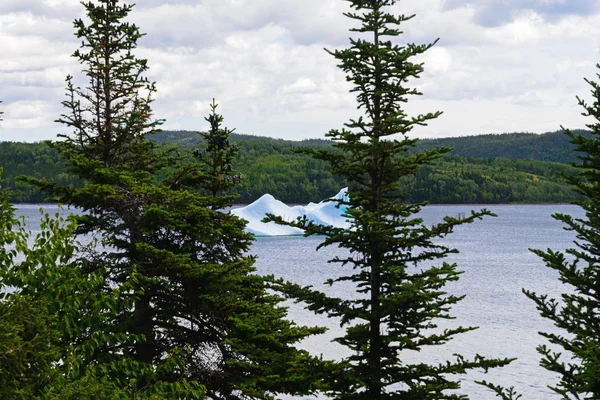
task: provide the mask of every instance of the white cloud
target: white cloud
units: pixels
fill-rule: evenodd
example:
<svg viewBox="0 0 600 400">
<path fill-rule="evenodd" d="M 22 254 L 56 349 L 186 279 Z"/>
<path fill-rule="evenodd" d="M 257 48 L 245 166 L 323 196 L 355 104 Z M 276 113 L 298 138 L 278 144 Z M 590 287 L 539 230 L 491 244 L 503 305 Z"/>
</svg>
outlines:
<svg viewBox="0 0 600 400">
<path fill-rule="evenodd" d="M 313 93 L 319 88 L 312 79 L 305 77 L 301 77 L 292 84 L 284 85 L 281 91 L 283 93 L 300 94 Z"/>
<path fill-rule="evenodd" d="M 432 48 L 428 51 L 422 56 L 422 60 L 425 64 L 428 73 L 435 75 L 441 74 L 448 73 L 452 71 L 452 55 L 448 49 L 444 47 L 438 46 Z"/>
<path fill-rule="evenodd" d="M 58 115 L 55 113 L 61 109 L 54 106 L 50 103 L 43 101 L 35 100 L 33 101 L 16 101 L 9 104 L 4 108 L 4 117 L 3 127 L 10 128 L 23 128 L 27 129 L 44 127 L 48 125 L 48 121 L 52 121 Z"/>
<path fill-rule="evenodd" d="M 143 0 L 129 18 L 149 35 L 141 38 L 137 56 L 149 59 L 150 78 L 157 82 L 158 92 L 154 105 L 156 117 L 168 119 L 165 128 L 198 130 L 205 127 L 204 117 L 213 98 L 219 102 L 227 124 L 241 132 L 291 138 L 320 137 L 331 128 L 340 127 L 348 118 L 358 116 L 354 95 L 334 59 L 322 49 L 347 47 L 348 27 L 355 25 L 341 15 L 348 7 L 347 2 L 339 0 Z M 600 42 L 599 14 L 593 3 L 585 0 L 577 7 L 573 3 L 542 0 L 516 0 L 512 2 L 497 2 L 485 0 L 404 0 L 397 3 L 395 11 L 416 17 L 405 24 L 400 42 L 427 43 L 440 37 L 440 42 L 420 58 L 427 70 L 417 83 L 425 95 L 409 102 L 408 108 L 414 112 L 445 111 L 444 116 L 421 131 L 425 135 L 456 135 L 512 131 L 534 131 L 555 130 L 559 125 L 584 126 L 573 97 L 589 93 L 583 77 L 594 77 Z M 0 0 L 0 91 L 1 109 L 6 111 L 1 132 L 25 138 L 49 138 L 62 129 L 52 122 L 60 115 L 64 91 L 64 77 L 71 73 L 81 80 L 79 64 L 69 56 L 79 45 L 73 34 L 72 20 L 83 13 L 78 0 Z M 494 20 L 485 21 L 486 13 L 499 12 Z"/>
</svg>

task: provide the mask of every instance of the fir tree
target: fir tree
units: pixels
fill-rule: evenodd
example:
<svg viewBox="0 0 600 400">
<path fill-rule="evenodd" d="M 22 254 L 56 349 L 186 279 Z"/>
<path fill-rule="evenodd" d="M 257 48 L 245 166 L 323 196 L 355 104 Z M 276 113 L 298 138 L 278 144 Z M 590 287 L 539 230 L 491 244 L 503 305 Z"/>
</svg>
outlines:
<svg viewBox="0 0 600 400">
<path fill-rule="evenodd" d="M 212 129 L 205 135 L 207 152 L 197 152 L 202 161 L 189 162 L 155 146 L 147 137 L 157 130 L 162 121 L 152 119 L 151 103 L 156 87 L 144 77 L 148 67 L 146 61 L 138 59 L 132 54 L 141 35 L 137 27 L 124 21 L 133 7 L 113 0 L 84 3 L 90 23 L 78 20 L 74 23 L 83 46 L 73 54 L 80 62 L 89 81 L 85 88 L 77 87 L 70 76 L 67 80 L 67 99 L 63 104 L 67 111 L 59 121 L 74 131 L 49 144 L 60 153 L 70 171 L 86 183 L 82 188 L 65 187 L 51 182 L 29 179 L 63 203 L 80 207 L 86 214 L 78 217 L 78 233 L 97 234 L 105 247 L 91 249 L 86 261 L 86 272 L 104 271 L 104 292 L 111 293 L 118 289 L 114 299 L 119 313 L 96 328 L 105 335 L 128 334 L 125 340 L 100 346 L 87 356 L 85 367 L 93 368 L 101 359 L 119 367 L 101 371 L 115 381 L 133 385 L 135 395 L 159 395 L 180 398 L 197 398 L 205 394 L 214 399 L 267 399 L 277 393 L 305 393 L 311 390 L 311 379 L 302 372 L 318 361 L 294 349 L 293 344 L 310 334 L 322 330 L 297 327 L 285 319 L 286 310 L 278 305 L 281 299 L 266 292 L 264 279 L 254 274 L 253 259 L 247 254 L 253 237 L 244 232 L 245 222 L 223 210 L 233 199 L 227 190 L 238 181 L 231 168 L 236 149 L 229 144 L 229 130 L 219 128 L 223 118 L 216 113 L 216 104 L 208 119 Z"/>
<path fill-rule="evenodd" d="M 233 168 L 233 163 L 239 150 L 238 144 L 230 143 L 230 136 L 234 131 L 227 128 L 222 128 L 223 116 L 217 113 L 218 106 L 213 99 L 213 103 L 210 105 L 211 111 L 210 115 L 204 119 L 209 123 L 210 127 L 207 132 L 199 132 L 203 139 L 203 154 L 199 148 L 194 151 L 194 155 L 204 164 L 203 169 L 208 179 L 205 186 L 207 191 L 218 204 L 213 204 L 216 208 L 221 209 L 231 205 L 236 197 L 231 190 L 241 182 L 241 175 L 236 173 Z"/>
<path fill-rule="evenodd" d="M 585 196 L 585 200 L 576 203 L 585 211 L 585 217 L 578 218 L 565 214 L 554 213 L 553 217 L 566 225 L 565 229 L 575 232 L 577 236 L 575 247 L 562 252 L 550 250 L 531 250 L 542 258 L 547 266 L 559 273 L 559 279 L 569 287 L 559 300 L 525 290 L 524 293 L 535 302 L 540 314 L 553 322 L 555 326 L 561 329 L 563 333 L 540 333 L 552 344 L 560 347 L 565 353 L 557 352 L 545 345 L 539 345 L 538 352 L 542 355 L 541 364 L 544 368 L 558 374 L 560 381 L 550 388 L 566 399 L 600 399 L 600 238 L 598 232 L 600 222 L 600 83 L 585 79 L 591 87 L 593 103 L 589 103 L 578 97 L 579 104 L 584 110 L 583 116 L 592 118 L 593 122 L 586 124 L 592 135 L 584 135 L 564 129 L 576 151 L 581 152 L 581 163 L 575 165 L 581 173 L 577 176 L 567 178 L 579 194 Z"/>
<path fill-rule="evenodd" d="M 336 142 L 333 149 L 305 149 L 315 157 L 329 162 L 334 173 L 343 176 L 349 183 L 348 197 L 334 199 L 352 225 L 347 229 L 316 225 L 303 219 L 291 225 L 306 229 L 306 235 L 317 234 L 326 236 L 320 247 L 334 245 L 349 251 L 349 256 L 332 259 L 332 263 L 352 266 L 354 273 L 329 280 L 328 285 L 351 281 L 356 287 L 357 295 L 349 299 L 334 298 L 310 288 L 279 281 L 274 286 L 291 297 L 307 303 L 310 310 L 338 318 L 346 329 L 345 335 L 335 340 L 353 353 L 337 364 L 327 376 L 330 394 L 337 399 L 454 399 L 466 397 L 451 393 L 461 385 L 453 376 L 474 368 L 491 368 L 507 364 L 511 360 L 487 359 L 478 355 L 472 361 L 460 357 L 440 365 L 410 364 L 403 360 L 403 352 L 446 343 L 456 335 L 476 328 L 458 327 L 437 330 L 437 320 L 450 319 L 449 309 L 462 298 L 446 293 L 443 287 L 449 282 L 457 280 L 460 274 L 455 264 L 441 262 L 444 258 L 456 251 L 445 246 L 439 241 L 458 225 L 472 222 L 490 213 L 484 210 L 459 219 L 449 217 L 428 228 L 417 215 L 424 204 L 405 204 L 399 179 L 416 173 L 418 167 L 431 163 L 450 149 L 444 148 L 425 151 L 415 154 L 409 152 L 417 140 L 407 137 L 413 128 L 438 117 L 440 112 L 409 117 L 402 107 L 409 97 L 422 94 L 416 89 L 408 87 L 406 83 L 422 74 L 423 65 L 412 60 L 429 49 L 433 44 L 422 45 L 393 43 L 401 35 L 400 27 L 413 17 L 391 15 L 386 9 L 395 4 L 395 0 L 348 0 L 353 11 L 344 14 L 361 25 L 351 31 L 360 33 L 360 39 L 351 39 L 351 48 L 331 52 L 347 75 L 364 115 L 346 124 L 344 129 L 331 131 L 326 135 Z M 282 218 L 269 217 L 284 224 Z M 441 266 L 431 266 L 437 260 Z"/>
<path fill-rule="evenodd" d="M 322 329 L 297 327 L 285 319 L 288 311 L 279 305 L 280 298 L 266 292 L 264 279 L 255 274 L 253 257 L 247 256 L 251 236 L 244 232 L 245 222 L 230 213 L 219 211 L 231 206 L 237 196 L 230 191 L 238 185 L 241 177 L 231 166 L 239 147 L 230 142 L 230 134 L 234 131 L 222 127 L 223 117 L 216 112 L 218 106 L 213 102 L 210 115 L 205 119 L 209 124 L 209 131 L 200 134 L 204 139 L 201 147 L 194 152 L 202 164 L 201 177 L 196 187 L 191 182 L 187 183 L 203 194 L 209 218 L 202 224 L 211 224 L 208 230 L 219 231 L 218 235 L 205 235 L 204 242 L 210 245 L 211 251 L 202 251 L 195 278 L 190 283 L 191 290 L 197 295 L 189 309 L 206 311 L 196 315 L 193 325 L 197 326 L 192 340 L 194 344 L 192 368 L 194 374 L 207 383 L 209 398 L 246 399 L 270 399 L 275 393 L 290 393 L 303 394 L 311 392 L 316 387 L 311 372 L 320 365 L 319 361 L 302 351 L 295 350 L 291 345 L 311 334 L 320 333 Z M 207 356 L 219 359 L 216 364 L 207 361 Z M 210 243 L 208 237 L 213 237 L 216 242 Z"/>
<path fill-rule="evenodd" d="M 73 130 L 73 134 L 58 135 L 64 140 L 48 143 L 63 157 L 70 172 L 86 181 L 84 188 L 62 187 L 55 183 L 29 178 L 28 181 L 44 189 L 62 204 L 74 205 L 85 211 L 85 215 L 78 217 L 78 233 L 100 235 L 105 251 L 91 249 L 86 264 L 86 272 L 104 275 L 104 293 L 112 293 L 119 313 L 99 319 L 94 329 L 105 340 L 85 357 L 80 369 L 95 368 L 99 361 L 107 362 L 113 367 L 102 371 L 124 387 L 131 385 L 136 397 L 172 383 L 173 392 L 187 398 L 198 397 L 202 393 L 197 384 L 189 384 L 179 372 L 185 363 L 181 349 L 158 341 L 160 324 L 173 321 L 174 316 L 155 311 L 158 300 L 171 286 L 163 271 L 157 271 L 143 252 L 145 237 L 145 221 L 150 219 L 147 209 L 160 194 L 153 175 L 167 162 L 166 155 L 155 151 L 153 143 L 145 139 L 146 134 L 155 132 L 161 121 L 151 119 L 151 102 L 156 88 L 144 75 L 148 68 L 146 60 L 137 59 L 132 52 L 142 35 L 137 26 L 123 21 L 132 9 L 130 5 L 120 5 L 118 0 L 102 0 L 83 3 L 90 23 L 78 18 L 74 23 L 77 37 L 82 40 L 81 46 L 73 55 L 84 67 L 83 73 L 89 81 L 86 87 L 75 86 L 73 77 L 67 76 L 67 100 L 62 103 L 68 111 L 57 120 Z M 115 337 L 122 339 L 116 343 L 106 339 Z"/>
</svg>

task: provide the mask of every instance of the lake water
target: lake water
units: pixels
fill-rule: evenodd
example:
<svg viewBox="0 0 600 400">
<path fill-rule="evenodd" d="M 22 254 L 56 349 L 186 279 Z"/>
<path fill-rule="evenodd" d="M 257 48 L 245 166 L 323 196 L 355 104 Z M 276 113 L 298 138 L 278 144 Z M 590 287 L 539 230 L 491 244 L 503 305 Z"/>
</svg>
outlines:
<svg viewBox="0 0 600 400">
<path fill-rule="evenodd" d="M 463 382 L 462 392 L 470 395 L 473 400 L 497 398 L 489 391 L 472 382 L 483 379 L 507 386 L 514 386 L 528 400 L 543 400 L 560 399 L 546 386 L 557 382 L 556 377 L 539 366 L 539 356 L 535 349 L 538 344 L 544 343 L 538 331 L 553 331 L 553 325 L 539 316 L 532 302 L 521 293 L 522 288 L 556 297 L 566 288 L 557 280 L 557 274 L 546 267 L 528 248 L 562 250 L 572 246 L 574 234 L 563 229 L 561 224 L 551 218 L 551 213 L 558 212 L 581 216 L 582 212 L 578 207 L 566 205 L 507 205 L 486 207 L 499 216 L 456 228 L 455 233 L 442 240 L 444 244 L 458 249 L 460 253 L 450 257 L 447 261 L 456 262 L 464 273 L 459 281 L 446 287 L 450 293 L 467 295 L 452 311 L 456 319 L 442 326 L 479 326 L 478 330 L 460 335 L 444 346 L 438 346 L 404 355 L 407 362 L 425 361 L 430 363 L 443 362 L 456 353 L 469 357 L 478 354 L 494 357 L 519 358 L 509 366 L 490 371 L 487 375 L 475 370 L 460 378 Z M 327 290 L 332 296 L 347 297 L 352 289 L 345 286 L 324 287 L 323 283 L 330 277 L 340 275 L 340 266 L 326 263 L 341 250 L 335 248 L 315 249 L 322 239 L 318 237 L 265 237 L 258 238 L 252 248 L 252 253 L 258 257 L 256 265 L 259 273 L 273 275 L 304 285 L 310 285 Z M 327 326 L 329 330 L 326 334 L 306 340 L 301 346 L 316 354 L 321 354 L 326 358 L 338 358 L 344 355 L 344 348 L 329 341 L 342 333 L 337 322 L 304 311 L 301 305 L 291 304 L 289 317 L 299 324 Z M 429 206 L 424 208 L 422 215 L 427 223 L 440 221 L 444 215 L 457 216 L 474 208 L 467 206 Z M 39 229 L 39 206 L 17 206 L 17 213 L 26 217 L 33 231 Z M 58 209 L 53 206 L 44 206 L 45 210 L 53 213 Z"/>
</svg>

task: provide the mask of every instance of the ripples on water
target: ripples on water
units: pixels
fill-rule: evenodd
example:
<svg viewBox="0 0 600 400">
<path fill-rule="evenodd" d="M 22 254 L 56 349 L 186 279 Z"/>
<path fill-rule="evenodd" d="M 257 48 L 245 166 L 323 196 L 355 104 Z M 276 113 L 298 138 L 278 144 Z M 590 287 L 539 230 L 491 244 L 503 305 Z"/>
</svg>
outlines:
<svg viewBox="0 0 600 400">
<path fill-rule="evenodd" d="M 581 215 L 580 209 L 573 206 L 488 206 L 497 216 L 456 228 L 455 233 L 443 239 L 443 243 L 458 249 L 460 253 L 450 257 L 448 261 L 457 262 L 459 269 L 465 271 L 460 280 L 446 286 L 450 293 L 467 296 L 451 312 L 457 318 L 443 326 L 479 326 L 479 330 L 459 335 L 445 346 L 437 346 L 406 355 L 407 361 L 443 362 L 456 353 L 468 356 L 479 354 L 494 357 L 519 358 L 506 368 L 492 370 L 488 375 L 475 371 L 463 376 L 463 391 L 475 400 L 496 398 L 490 391 L 472 382 L 483 379 L 507 386 L 515 386 L 528 400 L 542 400 L 559 399 L 545 386 L 556 382 L 553 375 L 539 366 L 539 356 L 535 349 L 541 341 L 537 331 L 553 331 L 551 323 L 539 316 L 533 303 L 521 293 L 522 288 L 558 296 L 563 289 L 555 272 L 548 269 L 528 248 L 562 250 L 572 245 L 574 235 L 562 229 L 561 224 L 550 217 L 553 212 L 560 212 Z M 332 275 L 339 274 L 339 265 L 326 263 L 341 250 L 328 248 L 315 252 L 316 247 L 323 239 L 288 237 L 284 238 L 258 238 L 252 250 L 258 256 L 257 267 L 261 274 L 274 274 L 298 283 L 324 288 L 322 283 Z M 331 330 L 322 337 L 308 339 L 303 345 L 311 351 L 333 359 L 345 353 L 341 346 L 328 342 L 342 333 L 336 322 L 314 316 L 297 305 L 290 305 L 290 316 L 300 324 L 314 324 L 328 326 Z M 422 215 L 427 224 L 440 221 L 446 215 L 455 217 L 462 213 L 470 213 L 471 206 L 429 206 L 424 208 Z M 345 297 L 349 288 L 334 286 L 329 293 L 334 296 Z"/>
<path fill-rule="evenodd" d="M 541 318 L 535 309 L 534 304 L 521 293 L 522 287 L 558 298 L 563 289 L 555 272 L 548 269 L 528 248 L 562 250 L 572 246 L 574 235 L 562 229 L 561 224 L 551 218 L 551 213 L 558 212 L 581 216 L 580 208 L 566 205 L 522 206 L 504 206 L 488 206 L 498 217 L 489 217 L 472 224 L 458 227 L 455 233 L 442 240 L 444 244 L 459 249 L 460 253 L 450 257 L 448 261 L 458 263 L 459 269 L 465 271 L 460 280 L 447 286 L 450 293 L 467 296 L 451 311 L 457 320 L 448 322 L 447 326 L 479 326 L 479 330 L 459 335 L 445 346 L 439 346 L 406 355 L 407 361 L 443 362 L 456 353 L 471 357 L 477 353 L 493 357 L 515 357 L 519 359 L 505 368 L 493 370 L 486 375 L 476 371 L 463 376 L 463 391 L 474 400 L 497 398 L 490 392 L 472 382 L 483 379 L 507 386 L 513 386 L 529 400 L 551 400 L 560 398 L 548 389 L 546 385 L 556 383 L 555 377 L 539 366 L 539 356 L 535 349 L 543 340 L 536 332 L 553 330 L 551 323 Z M 332 276 L 340 275 L 340 266 L 326 262 L 341 251 L 332 247 L 314 251 L 322 238 L 276 237 L 271 238 L 258 238 L 252 248 L 252 253 L 258 257 L 256 264 L 259 273 L 273 275 L 301 284 L 324 288 L 323 282 Z M 299 324 L 328 326 L 330 330 L 324 335 L 308 339 L 302 344 L 304 348 L 328 358 L 341 357 L 345 349 L 329 341 L 342 333 L 337 323 L 303 310 L 300 305 L 290 304 L 290 318 Z M 421 214 L 427 224 L 440 221 L 444 215 L 455 216 L 470 212 L 471 206 L 427 206 Z M 33 231 L 39 231 L 39 206 L 17 206 L 17 213 L 26 217 Z M 351 293 L 348 286 L 336 285 L 325 289 L 333 296 L 344 297 Z M 45 210 L 52 213 L 58 210 L 53 206 L 44 206 Z"/>
</svg>

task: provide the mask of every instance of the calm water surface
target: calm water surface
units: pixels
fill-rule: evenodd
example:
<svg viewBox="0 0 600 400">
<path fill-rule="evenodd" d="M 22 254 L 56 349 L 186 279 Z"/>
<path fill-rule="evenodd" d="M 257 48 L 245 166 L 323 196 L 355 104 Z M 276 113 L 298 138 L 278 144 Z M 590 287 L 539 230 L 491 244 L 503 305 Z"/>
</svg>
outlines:
<svg viewBox="0 0 600 400">
<path fill-rule="evenodd" d="M 527 400 L 560 399 L 545 386 L 556 382 L 554 375 L 538 366 L 539 357 L 534 348 L 543 341 L 537 332 L 554 330 L 551 324 L 539 316 L 532 302 L 521 293 L 522 288 L 558 297 L 563 289 L 555 273 L 545 266 L 528 248 L 562 250 L 572 246 L 574 234 L 563 229 L 561 224 L 551 218 L 551 213 L 558 212 L 581 216 L 580 208 L 566 205 L 538 206 L 488 206 L 498 217 L 488 217 L 481 221 L 457 228 L 455 233 L 442 240 L 444 244 L 458 249 L 460 253 L 447 260 L 456 263 L 464 273 L 459 281 L 446 287 L 450 293 L 467 295 L 452 311 L 457 320 L 446 322 L 440 326 L 479 326 L 478 330 L 460 335 L 446 345 L 404 355 L 407 362 L 444 362 L 457 353 L 469 357 L 479 354 L 494 357 L 519 358 L 507 367 L 490 371 L 487 375 L 477 370 L 459 378 L 464 382 L 462 392 L 470 395 L 473 400 L 497 398 L 490 392 L 472 382 L 483 379 L 507 386 L 515 386 Z M 256 265 L 260 274 L 270 274 L 304 285 L 310 285 L 328 290 L 331 296 L 343 297 L 352 296 L 352 287 L 346 286 L 325 287 L 323 283 L 329 278 L 343 273 L 339 266 L 326 262 L 341 251 L 333 247 L 314 251 L 322 238 L 274 237 L 270 238 L 258 238 L 251 251 L 258 257 Z M 338 358 L 346 353 L 344 348 L 329 341 L 342 333 L 337 323 L 304 310 L 301 305 L 290 304 L 289 317 L 299 324 L 327 326 L 329 330 L 326 334 L 306 340 L 302 346 L 315 354 L 321 354 L 326 358 Z M 474 207 L 466 206 L 428 206 L 421 213 L 427 224 L 440 221 L 444 215 L 457 216 L 461 213 L 467 213 Z M 17 213 L 26 217 L 33 231 L 39 230 L 39 206 L 17 206 Z M 53 213 L 58 209 L 53 206 L 44 206 L 44 210 Z"/>
<path fill-rule="evenodd" d="M 529 400 L 560 399 L 545 386 L 555 382 L 555 376 L 538 366 L 539 356 L 535 349 L 542 339 L 537 332 L 554 330 L 552 324 L 540 317 L 531 301 L 521 293 L 522 288 L 558 296 L 563 289 L 555 273 L 544 266 L 540 259 L 528 250 L 529 248 L 562 250 L 571 246 L 575 235 L 562 229 L 562 225 L 550 217 L 553 212 L 582 215 L 580 208 L 566 205 L 538 206 L 488 206 L 498 217 L 490 217 L 472 224 L 459 227 L 442 242 L 461 251 L 447 260 L 455 263 L 465 272 L 459 281 L 447 286 L 450 293 L 467 295 L 452 311 L 456 319 L 440 326 L 479 326 L 478 330 L 460 335 L 446 345 L 406 354 L 406 361 L 444 362 L 457 353 L 468 357 L 478 354 L 494 357 L 519 358 L 509 366 L 491 371 L 487 374 L 475 371 L 461 377 L 463 389 L 473 400 L 497 398 L 489 391 L 472 382 L 483 379 L 507 386 L 514 386 Z M 351 288 L 335 286 L 329 289 L 322 284 L 330 276 L 340 274 L 340 267 L 326 262 L 338 253 L 340 249 L 328 248 L 315 252 L 316 246 L 321 242 L 320 238 L 281 237 L 277 238 L 259 238 L 252 249 L 258 257 L 257 266 L 260 273 L 279 276 L 301 284 L 312 285 L 329 290 L 332 296 L 344 297 L 351 293 Z M 290 317 L 300 324 L 328 326 L 330 330 L 324 336 L 307 340 L 303 347 L 327 358 L 336 358 L 345 354 L 345 348 L 329 342 L 342 332 L 336 322 L 315 316 L 298 305 L 291 305 Z M 471 206 L 427 206 L 422 215 L 426 223 L 438 222 L 446 215 L 457 216 L 461 213 L 470 213 Z"/>
</svg>

